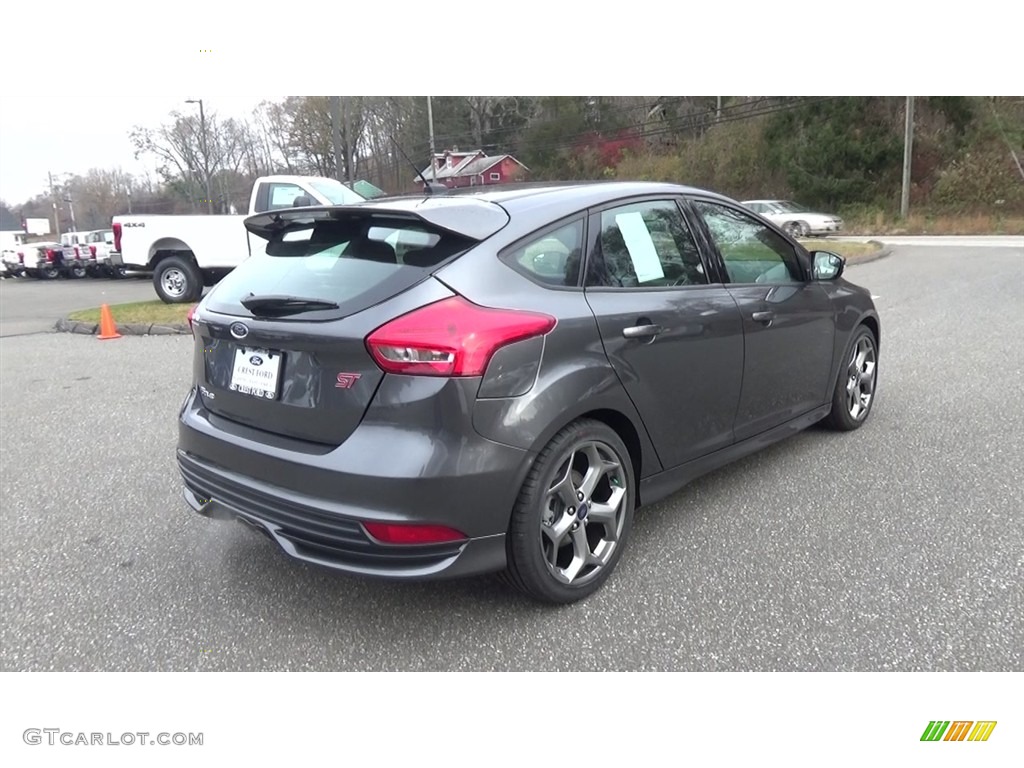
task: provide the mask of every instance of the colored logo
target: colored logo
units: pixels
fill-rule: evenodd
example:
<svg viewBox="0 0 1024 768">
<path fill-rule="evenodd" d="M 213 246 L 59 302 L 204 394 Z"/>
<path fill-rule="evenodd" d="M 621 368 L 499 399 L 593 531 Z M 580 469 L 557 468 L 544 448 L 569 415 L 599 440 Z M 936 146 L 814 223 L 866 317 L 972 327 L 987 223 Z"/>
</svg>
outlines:
<svg viewBox="0 0 1024 768">
<path fill-rule="evenodd" d="M 920 740 L 925 741 L 988 741 L 998 721 L 930 721 Z"/>
<path fill-rule="evenodd" d="M 359 378 L 361 378 L 361 374 L 349 373 L 337 373 L 335 388 L 350 389 Z"/>
<path fill-rule="evenodd" d="M 259 366 L 263 364 L 263 359 L 257 355 L 252 355 L 249 360 L 250 363 L 255 366 Z"/>
</svg>

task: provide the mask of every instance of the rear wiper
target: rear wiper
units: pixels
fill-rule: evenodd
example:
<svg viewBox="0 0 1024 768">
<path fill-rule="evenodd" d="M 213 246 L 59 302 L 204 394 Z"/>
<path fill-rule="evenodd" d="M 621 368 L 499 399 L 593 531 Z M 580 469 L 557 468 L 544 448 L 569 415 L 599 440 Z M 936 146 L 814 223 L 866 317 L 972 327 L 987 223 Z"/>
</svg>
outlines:
<svg viewBox="0 0 1024 768">
<path fill-rule="evenodd" d="M 241 304 L 255 314 L 279 316 L 317 310 L 332 309 L 338 309 L 339 305 L 334 302 L 323 300 L 284 295 L 274 295 L 256 296 L 250 292 L 248 297 L 241 300 Z"/>
</svg>

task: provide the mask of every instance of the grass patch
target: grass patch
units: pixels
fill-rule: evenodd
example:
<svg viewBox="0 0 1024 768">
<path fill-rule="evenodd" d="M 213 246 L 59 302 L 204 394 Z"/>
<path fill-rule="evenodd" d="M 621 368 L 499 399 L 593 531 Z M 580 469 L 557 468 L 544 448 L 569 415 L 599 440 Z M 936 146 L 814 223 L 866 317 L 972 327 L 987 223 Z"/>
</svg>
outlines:
<svg viewBox="0 0 1024 768">
<path fill-rule="evenodd" d="M 810 252 L 817 250 L 827 251 L 838 254 L 846 259 L 848 263 L 855 263 L 863 258 L 875 255 L 882 248 L 881 244 L 873 242 L 864 243 L 836 240 L 829 238 L 815 238 L 811 239 L 802 239 L 798 241 Z"/>
<path fill-rule="evenodd" d="M 187 323 L 187 314 L 192 304 L 167 304 L 159 300 L 139 302 L 109 305 L 115 323 L 136 324 L 159 324 L 174 325 Z M 75 311 L 69 315 L 69 320 L 91 323 L 100 323 L 100 307 Z"/>
<path fill-rule="evenodd" d="M 912 213 L 905 219 L 878 211 L 855 214 L 845 221 L 845 229 L 849 234 L 882 235 L 1024 235 L 1024 216 L 998 213 L 983 213 L 952 215 Z"/>
</svg>

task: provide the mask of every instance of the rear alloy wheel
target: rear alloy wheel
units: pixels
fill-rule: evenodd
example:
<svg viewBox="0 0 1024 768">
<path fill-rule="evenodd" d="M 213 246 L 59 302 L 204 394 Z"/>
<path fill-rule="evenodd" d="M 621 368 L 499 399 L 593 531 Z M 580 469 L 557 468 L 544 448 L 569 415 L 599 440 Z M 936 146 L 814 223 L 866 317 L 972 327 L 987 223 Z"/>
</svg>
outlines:
<svg viewBox="0 0 1024 768">
<path fill-rule="evenodd" d="M 867 420 L 874 402 L 877 385 L 877 343 L 873 333 L 866 326 L 861 326 L 855 334 L 845 364 L 838 374 L 832 402 L 832 409 L 824 422 L 829 426 L 840 431 L 849 431 L 859 428 Z"/>
<path fill-rule="evenodd" d="M 601 422 L 580 419 L 561 430 L 539 455 L 524 484 L 512 515 L 507 548 L 508 560 L 507 580 L 537 600 L 553 603 L 571 603 L 593 594 L 611 574 L 626 544 L 631 527 L 635 501 L 633 468 L 628 451 L 617 433 Z"/>
<path fill-rule="evenodd" d="M 40 270 L 38 273 L 42 279 L 50 280 L 55 279 L 61 274 L 58 268 L 54 266 L 48 266 Z"/>
<path fill-rule="evenodd" d="M 86 267 L 78 263 L 70 265 L 69 272 L 70 276 L 77 279 L 80 279 L 85 277 L 87 273 Z"/>
<path fill-rule="evenodd" d="M 805 229 L 801 222 L 790 222 L 785 225 L 785 229 L 788 234 L 795 239 L 800 238 L 805 236 Z"/>
<path fill-rule="evenodd" d="M 190 259 L 178 257 L 170 257 L 163 260 L 158 264 L 153 277 L 155 290 L 165 303 L 185 303 L 197 301 L 201 297 L 203 286 L 201 276 L 198 269 Z"/>
</svg>

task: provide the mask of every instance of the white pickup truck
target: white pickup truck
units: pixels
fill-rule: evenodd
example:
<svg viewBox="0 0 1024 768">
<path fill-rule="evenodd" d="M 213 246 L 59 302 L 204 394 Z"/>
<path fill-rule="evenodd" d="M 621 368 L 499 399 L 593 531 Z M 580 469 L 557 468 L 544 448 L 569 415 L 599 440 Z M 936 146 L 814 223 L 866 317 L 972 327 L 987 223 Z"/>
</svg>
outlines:
<svg viewBox="0 0 1024 768">
<path fill-rule="evenodd" d="M 212 285 L 250 256 L 265 250 L 266 241 L 249 235 L 243 224 L 248 215 L 299 206 L 352 204 L 366 199 L 340 182 L 329 177 L 281 176 L 260 177 L 254 182 L 247 215 L 134 215 L 117 216 L 113 218 L 114 250 L 110 255 L 112 267 L 153 272 L 154 289 L 165 303 L 182 303 L 198 301 L 205 286 Z"/>
</svg>

